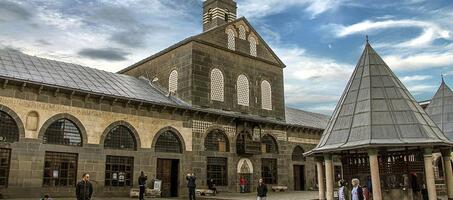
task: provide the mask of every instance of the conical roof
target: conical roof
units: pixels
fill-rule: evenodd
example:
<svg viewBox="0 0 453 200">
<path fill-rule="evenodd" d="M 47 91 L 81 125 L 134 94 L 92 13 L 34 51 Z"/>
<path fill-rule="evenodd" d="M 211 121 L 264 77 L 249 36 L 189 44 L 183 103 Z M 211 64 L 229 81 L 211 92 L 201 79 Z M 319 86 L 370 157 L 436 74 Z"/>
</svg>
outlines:
<svg viewBox="0 0 453 200">
<path fill-rule="evenodd" d="M 442 78 L 442 83 L 426 109 L 426 112 L 442 131 L 449 140 L 453 141 L 453 93 L 451 89 L 446 85 Z"/>
<path fill-rule="evenodd" d="M 311 153 L 331 152 L 371 147 L 391 147 L 412 146 L 435 145 L 443 145 L 450 146 L 451 144 L 441 131 L 420 106 L 406 88 L 371 46 L 368 41 L 358 63 L 322 136 L 320 142 L 317 146 Z"/>
</svg>

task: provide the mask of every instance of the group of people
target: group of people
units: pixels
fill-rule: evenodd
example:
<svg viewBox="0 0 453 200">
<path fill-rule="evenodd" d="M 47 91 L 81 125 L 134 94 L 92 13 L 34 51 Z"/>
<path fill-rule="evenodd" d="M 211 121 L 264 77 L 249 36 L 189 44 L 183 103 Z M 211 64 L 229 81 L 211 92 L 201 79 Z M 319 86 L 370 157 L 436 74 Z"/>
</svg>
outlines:
<svg viewBox="0 0 453 200">
<path fill-rule="evenodd" d="M 371 185 L 370 187 L 366 185 L 360 187 L 360 183 L 359 179 L 352 179 L 351 184 L 352 182 L 352 187 L 353 188 L 349 189 L 348 184 L 345 180 L 339 180 L 338 199 L 341 200 L 368 200 L 370 199 Z"/>
</svg>

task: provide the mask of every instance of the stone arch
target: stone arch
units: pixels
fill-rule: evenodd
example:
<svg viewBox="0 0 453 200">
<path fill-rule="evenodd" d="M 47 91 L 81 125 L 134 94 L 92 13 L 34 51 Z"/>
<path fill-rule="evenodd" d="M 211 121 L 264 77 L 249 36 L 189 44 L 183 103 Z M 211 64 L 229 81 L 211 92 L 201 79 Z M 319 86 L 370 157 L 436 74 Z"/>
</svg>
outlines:
<svg viewBox="0 0 453 200">
<path fill-rule="evenodd" d="M 123 126 L 129 129 L 133 135 L 133 139 L 135 140 L 135 150 L 141 148 L 141 141 L 138 133 L 136 129 L 129 123 L 121 120 L 122 121 L 117 121 L 112 123 L 106 127 L 103 133 L 100 138 L 100 143 L 99 141 L 100 146 L 104 146 L 105 142 L 105 139 L 109 133 L 114 127 L 119 126 Z"/>
<path fill-rule="evenodd" d="M 292 154 L 292 161 L 305 161 L 306 159 L 303 155 L 303 154 L 305 151 L 300 145 L 296 145 L 293 149 Z"/>
<path fill-rule="evenodd" d="M 16 141 L 19 141 L 24 138 L 25 138 L 25 128 L 23 123 L 19 116 L 11 109 L 9 107 L 0 104 L 0 111 L 5 113 L 11 117 L 15 122 L 18 129 L 18 140 Z"/>
<path fill-rule="evenodd" d="M 261 143 L 264 144 L 263 142 L 272 142 L 272 143 L 275 147 L 275 152 L 271 152 L 269 153 L 278 154 L 279 152 L 279 148 L 277 140 L 272 134 L 268 133 L 264 134 L 261 138 Z M 268 148 L 266 145 L 266 154 L 267 152 L 267 148 Z"/>
<path fill-rule="evenodd" d="M 85 128 L 79 119 L 72 115 L 68 113 L 59 113 L 61 114 L 57 114 L 51 117 L 46 121 L 44 123 L 41 127 L 39 131 L 38 138 L 42 140 L 43 142 L 45 132 L 49 127 L 52 124 L 56 121 L 60 119 L 67 119 L 74 123 L 79 129 L 81 135 L 82 141 L 82 146 L 85 144 L 87 144 L 87 137 L 88 139 L 87 133 Z"/>
<path fill-rule="evenodd" d="M 253 175 L 254 171 L 253 165 L 250 159 L 246 158 L 242 158 L 238 161 L 237 168 L 237 173 L 252 173 Z M 245 170 L 250 170 L 248 171 L 243 171 Z"/>
<path fill-rule="evenodd" d="M 179 139 L 181 151 L 182 155 L 186 150 L 186 147 L 185 142 L 182 136 L 178 130 L 170 126 L 168 126 L 159 130 L 155 136 L 154 137 L 152 143 L 152 148 L 155 153 L 156 151 L 155 147 L 158 139 L 162 134 L 168 131 L 170 131 Z"/>
<path fill-rule="evenodd" d="M 26 119 L 26 129 L 29 130 L 34 131 L 38 130 L 39 122 L 39 115 L 37 111 L 31 111 L 27 114 Z"/>
<path fill-rule="evenodd" d="M 203 148 L 201 149 L 206 150 L 207 150 L 206 143 L 209 135 L 213 133 L 215 131 L 219 131 L 222 136 L 224 137 L 225 141 L 225 145 L 226 147 L 224 152 L 230 152 L 230 138 L 228 136 L 227 132 L 222 127 L 218 126 L 212 126 L 207 129 L 208 130 L 204 133 Z M 219 151 L 222 152 L 224 151 Z"/>
</svg>

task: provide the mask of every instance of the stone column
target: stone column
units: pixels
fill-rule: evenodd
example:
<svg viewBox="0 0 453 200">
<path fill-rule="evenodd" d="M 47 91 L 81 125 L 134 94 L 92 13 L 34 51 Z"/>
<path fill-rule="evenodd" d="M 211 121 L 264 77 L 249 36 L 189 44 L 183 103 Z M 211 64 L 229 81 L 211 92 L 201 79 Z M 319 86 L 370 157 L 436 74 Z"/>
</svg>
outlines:
<svg viewBox="0 0 453 200">
<path fill-rule="evenodd" d="M 437 196 L 436 191 L 434 176 L 433 163 L 432 149 L 431 148 L 428 148 L 424 149 L 424 161 L 425 173 L 426 185 L 428 192 L 429 200 L 437 200 Z"/>
<path fill-rule="evenodd" d="M 319 197 L 320 200 L 325 200 L 325 193 L 324 176 L 324 172 L 323 167 L 322 158 L 317 158 L 316 162 L 317 168 L 317 177 L 318 181 Z"/>
<path fill-rule="evenodd" d="M 326 181 L 326 199 L 329 200 L 333 200 L 334 198 L 334 181 L 333 168 L 333 164 L 332 155 L 328 154 L 327 154 L 325 155 L 324 156 L 325 163 Z"/>
<path fill-rule="evenodd" d="M 451 150 L 449 149 L 445 149 L 441 151 L 444 163 L 445 179 L 445 180 L 447 188 L 448 199 L 451 200 L 453 200 L 453 174 L 451 162 Z"/>
<path fill-rule="evenodd" d="M 373 149 L 368 151 L 370 165 L 371 179 L 372 183 L 372 187 L 373 193 L 372 192 L 373 198 L 373 200 L 382 200 L 381 185 L 379 171 L 378 154 L 377 150 Z"/>
</svg>

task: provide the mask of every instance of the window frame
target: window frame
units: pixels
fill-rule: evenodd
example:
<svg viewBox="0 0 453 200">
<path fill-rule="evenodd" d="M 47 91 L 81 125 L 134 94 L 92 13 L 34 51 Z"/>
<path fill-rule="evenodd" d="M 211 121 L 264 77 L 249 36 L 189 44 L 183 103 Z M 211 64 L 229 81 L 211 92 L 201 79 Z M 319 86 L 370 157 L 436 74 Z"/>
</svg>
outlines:
<svg viewBox="0 0 453 200">
<path fill-rule="evenodd" d="M 211 86 L 210 90 L 211 94 L 210 93 L 211 100 L 216 101 L 224 102 L 224 101 L 225 82 L 223 73 L 220 69 L 216 68 L 214 68 L 211 70 L 210 77 L 210 86 Z M 221 80 L 217 80 L 215 76 L 219 76 Z"/>
<path fill-rule="evenodd" d="M 261 161 L 261 176 L 265 184 L 278 184 L 278 162 L 276 158 L 262 158 Z"/>
<path fill-rule="evenodd" d="M 213 179 L 215 185 L 218 186 L 228 186 L 228 158 L 224 157 L 207 157 L 206 160 L 206 180 L 208 181 L 211 179 Z"/>
<path fill-rule="evenodd" d="M 18 142 L 20 137 L 19 128 L 18 124 L 17 123 L 12 116 L 7 113 L 7 112 L 0 110 L 0 117 L 1 121 L 0 125 L 1 141 L 4 141 L 8 143 Z"/>
<path fill-rule="evenodd" d="M 113 187 L 117 188 L 128 187 L 133 187 L 134 163 L 134 157 L 132 156 L 122 156 L 110 155 L 106 155 L 105 168 L 104 186 L 107 187 Z M 121 172 L 125 172 L 124 173 L 124 182 L 123 180 L 124 185 L 119 184 L 121 183 L 119 179 L 120 175 Z M 118 180 L 114 180 L 114 175 L 115 173 Z M 123 169 L 125 170 L 121 171 L 121 168 L 125 168 Z M 117 162 L 114 161 L 116 158 Z"/>
<path fill-rule="evenodd" d="M 272 87 L 269 81 L 265 80 L 261 81 L 261 108 L 265 110 L 272 110 Z"/>
<path fill-rule="evenodd" d="M 183 144 L 181 140 L 175 132 L 170 130 L 165 130 L 157 136 L 155 146 L 154 144 L 155 152 L 168 153 L 176 153 L 180 154 L 183 153 Z M 172 141 L 161 141 L 162 136 L 163 137 L 167 137 L 166 134 L 171 134 L 174 138 L 176 140 Z M 172 149 L 171 144 L 178 144 L 178 148 Z M 160 144 L 160 142 L 165 142 L 162 144 Z M 168 139 L 170 138 L 165 138 Z"/>
<path fill-rule="evenodd" d="M 229 152 L 229 141 L 228 137 L 223 130 L 215 129 L 210 131 L 209 132 L 206 136 L 204 142 L 205 151 L 222 152 Z M 223 141 L 224 143 L 225 149 L 226 150 L 222 151 L 220 143 L 222 139 L 225 141 Z M 214 142 L 219 141 L 216 143 Z"/>
<path fill-rule="evenodd" d="M 247 76 L 243 74 L 240 74 L 237 79 L 236 84 L 237 102 L 238 105 L 247 106 L 251 105 L 250 104 L 250 85 L 249 80 Z M 240 93 L 243 92 L 244 94 Z M 242 91 L 243 90 L 245 91 Z"/>
<path fill-rule="evenodd" d="M 69 146 L 83 146 L 83 139 L 82 132 L 79 126 L 73 121 L 67 118 L 60 118 L 58 119 L 53 121 L 46 129 L 43 135 L 43 143 L 46 144 L 62 145 Z M 80 139 L 79 143 L 75 143 L 70 141 L 72 139 L 76 137 L 78 135 L 79 139 Z M 58 134 L 62 134 L 64 135 L 60 138 L 53 138 L 49 143 L 49 138 L 50 136 L 55 137 L 59 136 L 58 135 Z M 62 123 L 63 127 L 58 128 L 53 126 L 59 126 L 55 123 Z M 69 136 L 69 142 L 62 141 L 58 141 L 61 140 L 68 139 Z M 70 129 L 66 129 L 67 124 L 68 125 L 74 126 L 68 128 Z M 49 134 L 55 134 L 53 135 L 48 136 L 50 135 Z M 76 132 L 75 130 L 77 130 L 77 134 Z M 52 131 L 54 132 L 49 132 Z"/>
<path fill-rule="evenodd" d="M 51 188 L 58 187 L 56 188 L 63 187 L 75 187 L 77 179 L 78 161 L 78 153 L 56 152 L 50 151 L 46 151 L 44 159 L 43 181 L 42 183 L 43 187 L 47 187 Z M 68 161 L 68 168 L 65 170 L 60 170 L 66 158 Z M 61 180 L 66 180 L 66 185 L 60 185 L 63 181 Z M 61 174 L 66 174 L 67 176 L 61 179 Z M 74 167 L 70 169 L 70 163 L 73 163 Z M 54 177 L 54 174 L 57 169 L 57 178 Z M 50 162 L 50 165 L 47 165 L 47 162 Z M 51 185 L 52 181 L 55 183 Z M 58 166 L 58 169 L 54 168 Z M 48 184 L 46 183 L 48 180 Z M 72 176 L 69 175 L 72 174 Z M 58 185 L 55 184 L 58 183 Z"/>
</svg>

